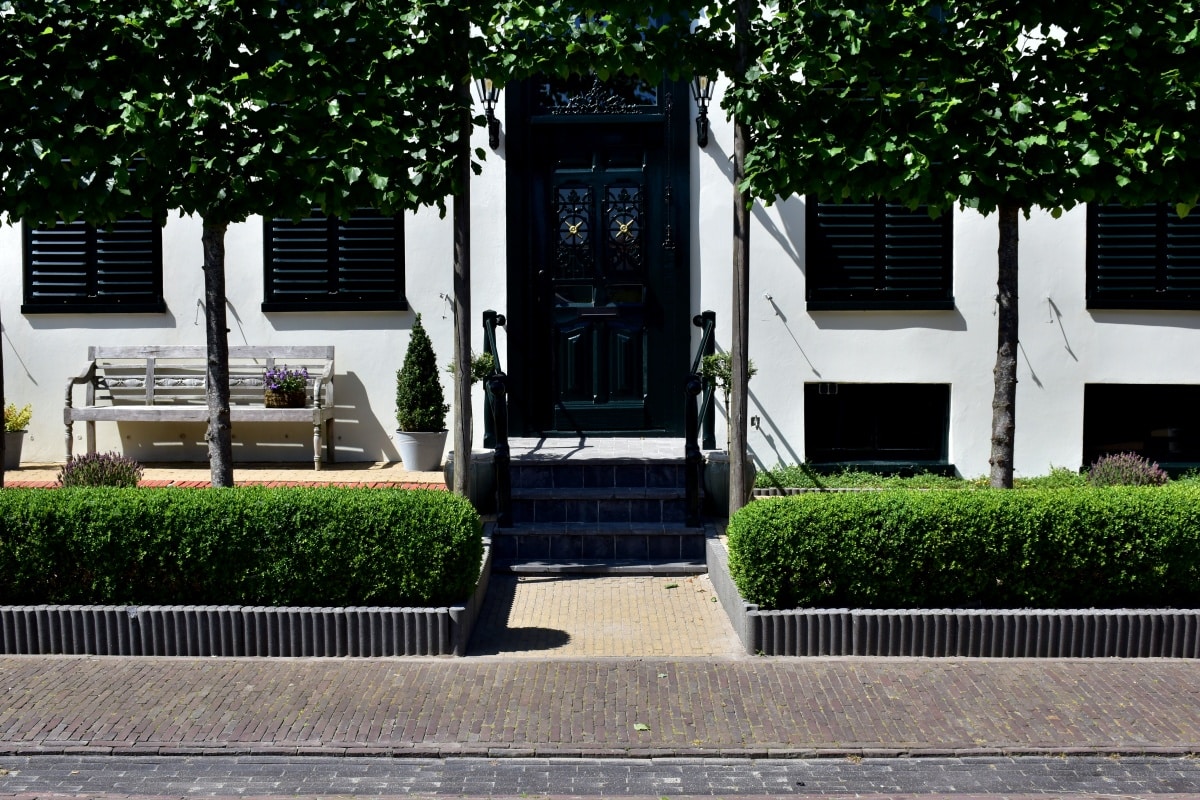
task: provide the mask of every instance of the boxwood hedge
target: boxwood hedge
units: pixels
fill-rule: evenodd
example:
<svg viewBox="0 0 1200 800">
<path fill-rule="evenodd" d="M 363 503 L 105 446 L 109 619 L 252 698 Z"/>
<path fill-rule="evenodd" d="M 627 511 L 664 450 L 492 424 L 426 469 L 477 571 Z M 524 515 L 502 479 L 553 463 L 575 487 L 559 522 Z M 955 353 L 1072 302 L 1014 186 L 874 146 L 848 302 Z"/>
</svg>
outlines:
<svg viewBox="0 0 1200 800">
<path fill-rule="evenodd" d="M 0 492 L 0 604 L 210 604 L 320 606 L 372 605 L 376 606 L 441 605 L 467 600 L 476 585 L 482 560 L 481 520 L 468 501 L 446 491 L 331 488 L 253 488 L 221 489 L 5 489 Z"/>
<path fill-rule="evenodd" d="M 973 608 L 1197 607 L 1200 602 L 1200 489 L 1170 486 L 1002 491 L 904 491 L 825 493 L 755 500 L 730 519 L 728 534 L 731 573 L 743 597 L 764 607 Z"/>
</svg>

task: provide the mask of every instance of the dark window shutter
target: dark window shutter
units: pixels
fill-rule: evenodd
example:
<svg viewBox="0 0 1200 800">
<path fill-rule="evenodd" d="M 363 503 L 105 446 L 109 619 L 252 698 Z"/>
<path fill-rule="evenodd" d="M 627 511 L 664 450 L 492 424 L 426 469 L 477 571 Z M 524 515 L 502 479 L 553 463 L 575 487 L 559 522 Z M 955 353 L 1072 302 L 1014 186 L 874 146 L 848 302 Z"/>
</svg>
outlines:
<svg viewBox="0 0 1200 800">
<path fill-rule="evenodd" d="M 1089 309 L 1192 309 L 1200 307 L 1200 215 L 1193 214 L 1181 220 L 1170 203 L 1131 207 L 1100 204 L 1089 204 L 1087 230 L 1087 299 Z"/>
<path fill-rule="evenodd" d="M 1191 300 L 1190 308 L 1198 307 L 1196 302 L 1200 297 L 1200 211 L 1195 210 L 1188 216 L 1181 219 L 1172 206 L 1166 206 L 1165 258 L 1166 270 L 1166 291 L 1170 293 L 1183 293 Z"/>
<path fill-rule="evenodd" d="M 947 309 L 953 307 L 952 280 L 952 226 L 950 218 L 931 219 L 924 207 L 914 210 L 888 203 L 824 203 L 810 198 L 807 204 L 807 245 L 806 264 L 808 305 L 810 309 Z"/>
<path fill-rule="evenodd" d="M 342 310 L 390 310 L 407 308 L 404 292 L 402 218 L 381 215 L 372 210 L 361 210 L 345 221 L 316 212 L 299 222 L 283 219 L 267 220 L 265 234 L 265 311 Z"/>
<path fill-rule="evenodd" d="M 880 212 L 883 217 L 883 290 L 892 293 L 901 293 L 911 298 L 950 299 L 952 253 L 950 216 L 932 220 L 924 207 L 914 210 L 892 205 L 881 205 Z"/>
<path fill-rule="evenodd" d="M 26 227 L 24 233 L 24 313 L 89 311 L 94 312 L 160 312 L 166 310 L 162 295 L 162 267 L 161 228 L 150 219 L 120 219 L 108 229 L 99 229 L 81 222 L 62 223 L 50 228 Z"/>
</svg>

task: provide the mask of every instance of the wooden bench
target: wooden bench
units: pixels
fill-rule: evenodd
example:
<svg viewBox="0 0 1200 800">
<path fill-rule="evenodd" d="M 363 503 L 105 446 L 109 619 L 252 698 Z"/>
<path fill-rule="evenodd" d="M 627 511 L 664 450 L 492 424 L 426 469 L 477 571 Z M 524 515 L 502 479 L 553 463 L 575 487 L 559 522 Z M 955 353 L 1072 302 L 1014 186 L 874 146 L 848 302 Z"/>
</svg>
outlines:
<svg viewBox="0 0 1200 800">
<path fill-rule="evenodd" d="M 88 348 L 88 366 L 68 381 L 65 400 L 66 452 L 69 460 L 73 447 L 73 423 L 79 420 L 87 424 L 86 444 L 88 453 L 95 452 L 95 422 L 208 422 L 209 414 L 205 392 L 207 350 L 202 346 L 92 346 Z M 229 351 L 230 407 L 231 423 L 310 423 L 313 427 L 314 469 L 321 469 L 323 443 L 327 448 L 326 461 L 334 462 L 333 433 L 334 398 L 333 393 L 334 348 L 303 346 L 230 346 Z M 284 366 L 294 369 L 307 368 L 309 375 L 304 408 L 269 408 L 264 405 L 263 371 Z M 74 404 L 75 386 L 84 386 L 82 405 Z"/>
</svg>

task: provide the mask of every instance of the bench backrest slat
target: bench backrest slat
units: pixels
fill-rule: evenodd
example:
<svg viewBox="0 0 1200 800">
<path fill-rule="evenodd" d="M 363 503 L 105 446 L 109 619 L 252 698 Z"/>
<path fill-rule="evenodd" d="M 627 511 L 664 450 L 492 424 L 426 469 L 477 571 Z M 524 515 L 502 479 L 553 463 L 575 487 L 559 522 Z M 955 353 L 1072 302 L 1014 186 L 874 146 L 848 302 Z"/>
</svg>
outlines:
<svg viewBox="0 0 1200 800">
<path fill-rule="evenodd" d="M 205 405 L 206 364 L 207 352 L 204 346 L 92 346 L 88 348 L 89 358 L 96 364 L 96 385 L 94 399 L 89 396 L 88 405 Z M 333 347 L 317 346 L 231 346 L 229 364 L 230 405 L 262 405 L 264 388 L 263 372 L 270 367 L 307 368 L 310 376 L 306 390 L 306 402 L 313 404 L 314 385 L 326 373 L 332 376 Z M 326 390 L 332 392 L 332 382 Z M 327 405 L 333 399 L 325 397 Z"/>
<path fill-rule="evenodd" d="M 144 359 L 149 358 L 206 359 L 208 349 L 202 345 L 157 345 L 123 346 L 93 345 L 88 348 L 88 360 L 107 359 Z M 333 360 L 335 348 L 331 346 L 306 346 L 284 345 L 277 346 L 231 345 L 229 349 L 229 358 L 275 358 L 282 361 L 290 359 L 314 359 Z"/>
</svg>

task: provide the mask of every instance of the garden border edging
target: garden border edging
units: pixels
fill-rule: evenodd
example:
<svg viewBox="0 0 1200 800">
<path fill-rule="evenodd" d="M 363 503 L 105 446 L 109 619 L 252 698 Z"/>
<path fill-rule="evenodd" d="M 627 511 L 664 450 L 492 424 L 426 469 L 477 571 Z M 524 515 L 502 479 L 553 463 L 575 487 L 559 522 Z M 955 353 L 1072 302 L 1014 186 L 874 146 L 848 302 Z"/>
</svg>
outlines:
<svg viewBox="0 0 1200 800">
<path fill-rule="evenodd" d="M 340 607 L 162 606 L 124 606 L 52 605 L 0 607 L 0 653 L 7 655 L 50 655 L 244 657 L 360 657 L 464 655 L 488 585 L 491 568 L 490 528 L 485 524 L 485 545 L 477 587 L 465 604 L 445 607 Z"/>
<path fill-rule="evenodd" d="M 876 656 L 1058 658 L 1200 658 L 1200 610 L 1156 609 L 816 609 L 763 610 L 741 597 L 730 575 L 728 552 L 723 542 L 710 527 L 706 541 L 706 558 L 710 580 L 747 653 L 776 656 Z"/>
</svg>

